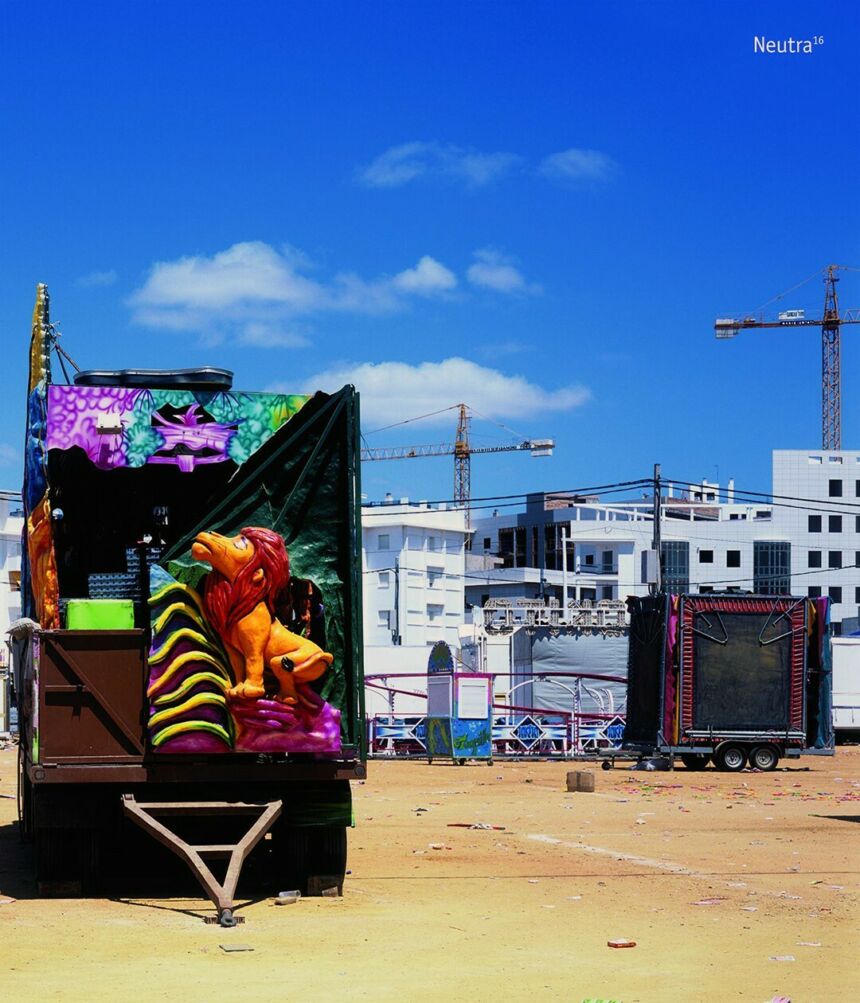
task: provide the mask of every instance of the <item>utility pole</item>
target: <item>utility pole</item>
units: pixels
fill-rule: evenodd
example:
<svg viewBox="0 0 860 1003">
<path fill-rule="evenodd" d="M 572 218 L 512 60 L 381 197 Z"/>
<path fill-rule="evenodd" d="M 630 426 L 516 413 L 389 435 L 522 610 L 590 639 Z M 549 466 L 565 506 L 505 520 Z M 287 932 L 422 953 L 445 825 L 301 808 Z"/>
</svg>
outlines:
<svg viewBox="0 0 860 1003">
<path fill-rule="evenodd" d="M 400 580 L 400 562 L 398 556 L 395 560 L 394 572 L 395 576 L 394 607 L 395 619 L 394 627 L 392 631 L 392 643 L 396 646 L 401 645 L 400 622 L 400 590 L 399 586 Z"/>
<path fill-rule="evenodd" d="M 656 575 L 656 582 L 651 588 L 652 594 L 660 594 L 662 587 L 661 525 L 662 507 L 661 464 L 654 464 L 653 481 L 653 526 L 652 547 L 655 553 Z"/>
</svg>

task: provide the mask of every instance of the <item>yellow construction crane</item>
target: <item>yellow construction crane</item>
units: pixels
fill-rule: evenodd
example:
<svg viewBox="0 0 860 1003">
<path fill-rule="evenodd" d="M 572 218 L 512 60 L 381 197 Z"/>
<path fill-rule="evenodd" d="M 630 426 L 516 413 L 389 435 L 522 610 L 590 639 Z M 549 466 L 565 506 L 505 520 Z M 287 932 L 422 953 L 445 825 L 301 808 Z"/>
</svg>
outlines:
<svg viewBox="0 0 860 1003">
<path fill-rule="evenodd" d="M 847 266 L 831 265 L 823 270 L 825 293 L 823 315 L 821 319 L 806 318 L 804 310 L 781 310 L 776 321 L 765 321 L 763 317 L 747 316 L 740 318 L 718 318 L 715 322 L 715 334 L 718 339 L 734 338 L 742 330 L 764 328 L 804 327 L 809 326 L 820 327 L 822 334 L 822 448 L 826 450 L 841 450 L 841 364 L 840 329 L 842 325 L 860 323 L 860 310 L 854 309 L 846 311 L 840 317 L 836 287 L 839 278 L 836 273 L 841 270 L 858 270 Z M 788 294 L 810 279 L 806 279 L 776 299 Z"/>
<path fill-rule="evenodd" d="M 449 409 L 457 408 L 459 413 L 455 443 L 392 447 L 366 448 L 361 450 L 361 460 L 372 461 L 450 455 L 454 455 L 454 499 L 466 508 L 467 528 L 470 524 L 471 479 L 470 470 L 470 457 L 475 454 L 497 453 L 511 451 L 529 451 L 532 456 L 551 456 L 556 442 L 548 438 L 526 440 L 508 445 L 472 447 L 470 441 L 471 408 L 462 403 Z"/>
</svg>

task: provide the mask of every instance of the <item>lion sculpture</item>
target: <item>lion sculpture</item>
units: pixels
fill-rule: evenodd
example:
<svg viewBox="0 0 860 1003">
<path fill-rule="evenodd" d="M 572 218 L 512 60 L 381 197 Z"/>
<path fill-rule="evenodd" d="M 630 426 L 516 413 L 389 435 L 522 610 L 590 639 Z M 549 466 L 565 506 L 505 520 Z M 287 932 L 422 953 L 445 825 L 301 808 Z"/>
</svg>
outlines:
<svg viewBox="0 0 860 1003">
<path fill-rule="evenodd" d="M 211 532 L 198 533 L 190 551 L 195 559 L 210 564 L 213 570 L 205 578 L 203 600 L 208 618 L 223 641 L 235 675 L 235 685 L 227 691 L 230 697 L 253 699 L 265 696 L 264 671 L 267 665 L 279 682 L 277 699 L 284 703 L 314 706 L 296 687 L 318 680 L 333 662 L 333 656 L 320 648 L 316 643 L 289 630 L 276 617 L 277 600 L 290 586 L 289 558 L 282 538 L 271 530 L 249 526 L 234 538 Z"/>
</svg>

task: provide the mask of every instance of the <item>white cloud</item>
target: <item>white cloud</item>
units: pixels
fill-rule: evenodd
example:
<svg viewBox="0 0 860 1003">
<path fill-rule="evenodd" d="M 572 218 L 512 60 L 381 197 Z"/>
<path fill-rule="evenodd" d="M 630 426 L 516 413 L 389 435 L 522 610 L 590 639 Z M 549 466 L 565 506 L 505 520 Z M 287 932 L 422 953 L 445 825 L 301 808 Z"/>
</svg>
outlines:
<svg viewBox="0 0 860 1003">
<path fill-rule="evenodd" d="M 175 331 L 199 331 L 210 343 L 234 336 L 240 343 L 261 347 L 300 347 L 309 341 L 295 329 L 295 319 L 326 311 L 344 311 L 368 314 L 386 313 L 401 309 L 415 296 L 426 297 L 448 293 L 458 285 L 455 275 L 442 263 L 425 254 L 415 266 L 394 274 L 368 280 L 350 272 L 339 273 L 327 282 L 305 275 L 312 268 L 307 258 L 291 246 L 278 250 L 261 241 L 241 242 L 211 256 L 189 256 L 153 265 L 144 284 L 129 299 L 135 323 Z"/>
<path fill-rule="evenodd" d="M 405 293 L 412 293 L 425 296 L 453 290 L 457 284 L 457 280 L 454 274 L 442 264 L 431 257 L 424 255 L 415 267 L 401 272 L 392 279 L 392 285 L 398 290 Z"/>
<path fill-rule="evenodd" d="M 605 182 L 611 180 L 618 172 L 618 165 L 610 156 L 598 151 L 586 149 L 571 148 L 548 156 L 540 164 L 538 168 L 539 173 L 552 180 L 564 182 Z"/>
<path fill-rule="evenodd" d="M 345 364 L 322 371 L 306 380 L 300 390 L 310 392 L 321 389 L 330 392 L 350 383 L 356 386 L 361 395 L 361 409 L 365 427 L 388 424 L 464 401 L 488 419 L 507 419 L 567 411 L 585 404 L 591 396 L 587 387 L 572 385 L 553 390 L 546 389 L 518 375 L 509 375 L 462 358 L 454 357 L 438 362 L 425 362 L 415 365 L 399 362 Z M 450 414 L 436 417 L 436 424 L 450 424 Z M 285 389 L 277 386 L 271 390 Z"/>
<path fill-rule="evenodd" d="M 510 260 L 497 251 L 487 248 L 474 251 L 475 262 L 467 269 L 467 278 L 473 285 L 502 293 L 511 294 L 531 292 L 535 293 L 540 292 L 540 287 L 527 282 L 521 272 L 514 266 Z"/>
<path fill-rule="evenodd" d="M 522 161 L 518 155 L 503 152 L 485 153 L 469 148 L 435 142 L 410 142 L 389 148 L 370 163 L 358 171 L 358 180 L 369 187 L 389 188 L 398 187 L 422 178 L 446 178 L 461 181 L 472 187 L 481 187 L 508 173 Z"/>
<path fill-rule="evenodd" d="M 76 284 L 81 287 L 87 288 L 100 287 L 106 287 L 114 284 L 118 277 L 115 270 L 109 270 L 105 271 L 96 271 L 80 277 L 76 280 Z"/>
</svg>

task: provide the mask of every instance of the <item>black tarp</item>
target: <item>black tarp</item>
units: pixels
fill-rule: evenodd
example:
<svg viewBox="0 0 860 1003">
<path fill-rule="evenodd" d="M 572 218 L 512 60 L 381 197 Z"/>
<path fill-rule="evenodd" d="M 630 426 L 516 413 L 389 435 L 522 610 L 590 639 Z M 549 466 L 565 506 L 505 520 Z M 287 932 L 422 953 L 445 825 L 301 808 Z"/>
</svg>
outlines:
<svg viewBox="0 0 860 1003">
<path fill-rule="evenodd" d="M 774 617 L 770 614 L 713 612 L 694 613 L 693 726 L 694 730 L 784 730 L 790 727 L 789 705 L 792 634 L 784 628 L 778 633 L 773 629 Z"/>
<path fill-rule="evenodd" d="M 663 595 L 654 597 L 632 598 L 628 601 L 630 612 L 627 701 L 627 713 L 623 744 L 652 746 L 657 744 L 660 728 L 662 672 L 668 597 Z"/>
</svg>

